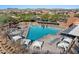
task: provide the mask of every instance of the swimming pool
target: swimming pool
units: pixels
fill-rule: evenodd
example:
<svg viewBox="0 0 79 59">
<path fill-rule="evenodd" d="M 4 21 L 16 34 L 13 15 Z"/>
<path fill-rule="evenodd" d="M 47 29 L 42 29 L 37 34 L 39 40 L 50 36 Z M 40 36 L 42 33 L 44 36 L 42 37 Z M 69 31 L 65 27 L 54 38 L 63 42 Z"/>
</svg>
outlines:
<svg viewBox="0 0 79 59">
<path fill-rule="evenodd" d="M 34 41 L 39 39 L 46 35 L 51 34 L 51 35 L 55 35 L 61 30 L 54 28 L 50 27 L 46 27 L 36 26 L 30 26 L 28 34 L 26 38 Z"/>
</svg>

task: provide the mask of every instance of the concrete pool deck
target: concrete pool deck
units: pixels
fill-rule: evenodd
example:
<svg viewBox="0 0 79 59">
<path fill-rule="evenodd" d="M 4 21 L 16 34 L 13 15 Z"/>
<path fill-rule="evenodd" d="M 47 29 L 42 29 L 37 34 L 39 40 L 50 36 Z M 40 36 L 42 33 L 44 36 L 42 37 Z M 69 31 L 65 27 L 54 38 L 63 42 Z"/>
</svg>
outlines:
<svg viewBox="0 0 79 59">
<path fill-rule="evenodd" d="M 49 35 L 45 36 L 42 38 L 38 40 L 40 41 L 44 41 L 44 44 L 42 48 L 43 51 L 47 51 L 47 50 L 51 52 L 52 53 L 56 54 L 60 53 L 60 51 L 56 46 L 57 42 L 61 41 L 59 40 L 61 39 L 56 39 L 56 38 L 58 37 L 53 35 L 52 35 Z M 52 43 L 51 40 L 56 40 L 56 41 Z"/>
</svg>

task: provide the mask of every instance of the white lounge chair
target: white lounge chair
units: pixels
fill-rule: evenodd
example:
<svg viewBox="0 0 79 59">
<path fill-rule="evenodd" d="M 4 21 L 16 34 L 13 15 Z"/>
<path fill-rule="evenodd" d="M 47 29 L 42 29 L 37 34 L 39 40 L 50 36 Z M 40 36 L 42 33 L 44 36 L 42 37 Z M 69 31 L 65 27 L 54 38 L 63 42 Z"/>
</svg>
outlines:
<svg viewBox="0 0 79 59">
<path fill-rule="evenodd" d="M 31 47 L 33 48 L 31 49 L 39 48 L 37 49 L 41 49 L 43 44 L 45 43 L 40 41 L 39 41 L 35 41 L 33 42 Z"/>
<path fill-rule="evenodd" d="M 62 41 L 60 43 L 59 42 L 57 46 L 60 48 L 64 48 L 66 51 L 69 46 L 69 43 Z"/>
<path fill-rule="evenodd" d="M 26 47 L 30 47 L 29 46 L 31 42 L 31 40 L 29 39 L 22 39 L 21 42 L 21 44 L 25 45 Z"/>
<path fill-rule="evenodd" d="M 70 44 L 71 43 L 73 39 L 71 38 L 66 37 L 62 40 L 68 42 Z"/>
<path fill-rule="evenodd" d="M 22 36 L 17 35 L 18 36 L 13 36 L 12 38 L 15 42 L 23 37 L 20 37 Z"/>
<path fill-rule="evenodd" d="M 25 39 L 24 42 L 24 44 L 29 45 L 29 43 L 32 41 L 29 39 Z"/>
</svg>

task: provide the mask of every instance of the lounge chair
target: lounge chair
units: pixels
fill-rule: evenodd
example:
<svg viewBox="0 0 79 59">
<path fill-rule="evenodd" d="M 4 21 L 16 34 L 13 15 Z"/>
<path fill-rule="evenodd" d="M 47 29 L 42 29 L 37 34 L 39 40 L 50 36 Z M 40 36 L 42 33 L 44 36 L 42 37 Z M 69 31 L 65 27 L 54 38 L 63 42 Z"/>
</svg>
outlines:
<svg viewBox="0 0 79 59">
<path fill-rule="evenodd" d="M 64 48 L 66 51 L 69 46 L 69 43 L 62 41 L 60 42 L 56 45 L 60 48 Z"/>
<path fill-rule="evenodd" d="M 31 40 L 29 39 L 24 39 L 26 38 L 22 39 L 21 38 L 21 43 L 24 47 L 29 48 L 29 47 L 31 44 Z"/>
<path fill-rule="evenodd" d="M 62 40 L 69 43 L 69 44 L 74 40 L 71 38 L 66 37 Z"/>
<path fill-rule="evenodd" d="M 15 42 L 20 39 L 22 39 L 22 37 L 18 35 L 16 36 L 12 36 L 12 38 Z"/>
<path fill-rule="evenodd" d="M 44 40 L 43 42 L 39 41 L 35 41 L 33 42 L 31 47 L 33 48 L 31 49 L 41 49 L 44 43 Z"/>
</svg>

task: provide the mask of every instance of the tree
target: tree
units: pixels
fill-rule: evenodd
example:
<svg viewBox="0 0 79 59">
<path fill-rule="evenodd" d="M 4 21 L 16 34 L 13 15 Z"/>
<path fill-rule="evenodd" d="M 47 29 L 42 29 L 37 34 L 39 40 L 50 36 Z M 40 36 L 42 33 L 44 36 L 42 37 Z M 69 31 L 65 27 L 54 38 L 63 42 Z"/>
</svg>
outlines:
<svg viewBox="0 0 79 59">
<path fill-rule="evenodd" d="M 50 19 L 48 18 L 52 15 L 48 14 L 45 14 L 41 15 L 41 18 L 44 19 Z"/>
<path fill-rule="evenodd" d="M 1 15 L 0 18 L 0 24 L 5 24 L 9 22 L 9 17 L 6 15 Z"/>
<path fill-rule="evenodd" d="M 74 17 L 78 17 L 79 19 L 79 14 L 75 14 Z"/>
</svg>

